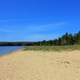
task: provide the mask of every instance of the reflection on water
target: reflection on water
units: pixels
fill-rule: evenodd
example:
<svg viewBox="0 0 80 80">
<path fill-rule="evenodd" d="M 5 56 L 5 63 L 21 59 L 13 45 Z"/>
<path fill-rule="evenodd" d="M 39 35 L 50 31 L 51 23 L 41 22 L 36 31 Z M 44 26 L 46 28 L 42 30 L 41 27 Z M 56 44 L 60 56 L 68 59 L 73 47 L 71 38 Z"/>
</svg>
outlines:
<svg viewBox="0 0 80 80">
<path fill-rule="evenodd" d="M 16 51 L 16 50 L 22 48 L 19 46 L 0 46 L 0 56 L 7 54 L 11 52 Z"/>
</svg>

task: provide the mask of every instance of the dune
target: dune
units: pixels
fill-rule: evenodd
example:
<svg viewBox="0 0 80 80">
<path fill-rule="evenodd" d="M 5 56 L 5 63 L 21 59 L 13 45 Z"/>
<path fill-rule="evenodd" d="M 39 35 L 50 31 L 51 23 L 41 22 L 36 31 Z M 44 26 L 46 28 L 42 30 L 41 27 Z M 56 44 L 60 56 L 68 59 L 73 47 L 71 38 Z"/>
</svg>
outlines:
<svg viewBox="0 0 80 80">
<path fill-rule="evenodd" d="M 80 80 L 80 52 L 79 50 L 76 50 L 72 51 L 64 51 L 60 52 L 50 51 L 18 51 L 14 52 L 11 54 L 0 57 L 0 80 Z"/>
</svg>

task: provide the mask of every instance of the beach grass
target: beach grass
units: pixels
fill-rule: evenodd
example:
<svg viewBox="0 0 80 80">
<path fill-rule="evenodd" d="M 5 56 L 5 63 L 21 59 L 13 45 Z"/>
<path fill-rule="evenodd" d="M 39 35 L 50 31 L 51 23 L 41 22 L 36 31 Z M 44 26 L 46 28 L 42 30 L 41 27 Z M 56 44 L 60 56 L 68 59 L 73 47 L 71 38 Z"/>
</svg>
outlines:
<svg viewBox="0 0 80 80">
<path fill-rule="evenodd" d="M 26 46 L 25 45 L 24 50 L 29 50 L 40 51 L 38 50 L 45 51 L 65 51 L 69 50 L 67 51 L 71 50 L 69 51 L 76 50 L 80 50 L 80 45 L 69 45 L 65 46 Z"/>
</svg>

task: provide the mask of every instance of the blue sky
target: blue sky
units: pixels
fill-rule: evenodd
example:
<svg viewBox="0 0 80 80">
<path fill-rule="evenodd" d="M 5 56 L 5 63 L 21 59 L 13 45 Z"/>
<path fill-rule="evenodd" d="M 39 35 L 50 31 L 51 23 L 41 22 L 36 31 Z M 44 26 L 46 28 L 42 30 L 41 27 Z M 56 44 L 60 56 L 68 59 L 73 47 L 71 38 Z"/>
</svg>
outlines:
<svg viewBox="0 0 80 80">
<path fill-rule="evenodd" d="M 46 39 L 47 40 L 57 38 L 59 36 L 60 36 L 66 32 L 72 33 L 76 32 L 80 30 L 80 0 L 0 0 L 0 41 L 37 41 Z"/>
</svg>

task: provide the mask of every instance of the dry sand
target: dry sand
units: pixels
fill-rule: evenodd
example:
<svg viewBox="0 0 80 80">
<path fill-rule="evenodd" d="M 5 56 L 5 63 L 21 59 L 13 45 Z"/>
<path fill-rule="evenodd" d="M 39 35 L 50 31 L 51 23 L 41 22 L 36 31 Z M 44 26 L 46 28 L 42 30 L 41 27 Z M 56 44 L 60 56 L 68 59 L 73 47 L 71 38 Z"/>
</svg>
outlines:
<svg viewBox="0 0 80 80">
<path fill-rule="evenodd" d="M 13 52 L 12 54 L 1 57 L 0 58 L 0 80 L 80 80 L 80 51 L 79 51 L 75 50 L 77 51 L 72 51 L 68 52 L 70 51 L 56 52 L 50 52 L 44 51 L 46 52 L 40 51 L 21 51 Z"/>
</svg>

